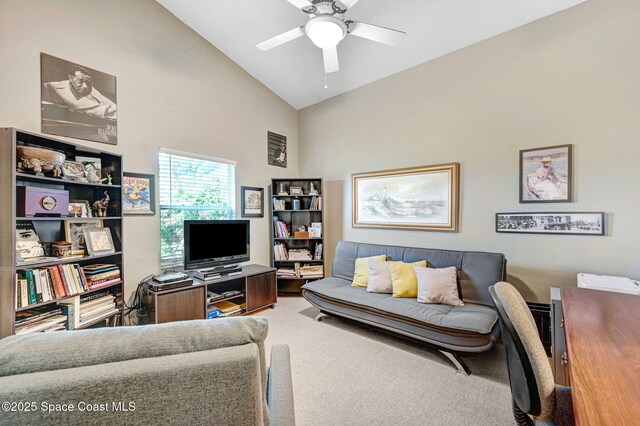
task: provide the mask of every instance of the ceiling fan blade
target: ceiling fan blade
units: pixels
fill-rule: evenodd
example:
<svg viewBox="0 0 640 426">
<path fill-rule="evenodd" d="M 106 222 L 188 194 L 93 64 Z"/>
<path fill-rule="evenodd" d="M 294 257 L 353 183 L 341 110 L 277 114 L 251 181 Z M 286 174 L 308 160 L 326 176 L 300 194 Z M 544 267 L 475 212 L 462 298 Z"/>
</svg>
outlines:
<svg viewBox="0 0 640 426">
<path fill-rule="evenodd" d="M 405 32 L 356 21 L 349 24 L 348 28 L 348 32 L 353 35 L 389 45 L 397 45 L 401 43 L 406 34 Z"/>
<path fill-rule="evenodd" d="M 299 27 L 283 33 L 256 45 L 257 48 L 264 51 L 269 50 L 280 45 L 305 35 L 304 27 Z"/>
<path fill-rule="evenodd" d="M 300 9 L 309 8 L 309 7 L 313 7 L 313 5 L 310 1 L 306 0 L 287 0 L 289 3 Z"/>
<path fill-rule="evenodd" d="M 352 8 L 359 0 L 338 0 L 347 10 Z"/>
<path fill-rule="evenodd" d="M 337 47 L 332 47 L 334 48 L 329 48 L 323 49 L 323 54 L 325 73 L 330 73 L 335 72 L 339 70 L 339 64 L 338 60 Z"/>
</svg>

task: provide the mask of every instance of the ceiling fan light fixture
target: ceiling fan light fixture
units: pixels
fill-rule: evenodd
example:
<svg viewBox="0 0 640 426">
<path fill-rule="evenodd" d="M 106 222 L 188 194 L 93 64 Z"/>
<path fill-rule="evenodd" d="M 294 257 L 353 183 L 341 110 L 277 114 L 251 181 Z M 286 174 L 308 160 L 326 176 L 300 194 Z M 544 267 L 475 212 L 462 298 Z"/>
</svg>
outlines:
<svg viewBox="0 0 640 426">
<path fill-rule="evenodd" d="M 346 36 L 347 32 L 346 26 L 341 20 L 329 15 L 322 15 L 311 19 L 305 26 L 305 30 L 307 35 L 316 46 L 322 49 L 333 48 Z"/>
</svg>

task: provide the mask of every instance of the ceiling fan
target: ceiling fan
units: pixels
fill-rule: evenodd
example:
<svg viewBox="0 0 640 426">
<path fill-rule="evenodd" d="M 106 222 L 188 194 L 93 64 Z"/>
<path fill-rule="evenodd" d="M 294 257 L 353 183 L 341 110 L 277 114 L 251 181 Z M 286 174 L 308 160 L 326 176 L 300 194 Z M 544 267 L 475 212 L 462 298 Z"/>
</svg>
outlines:
<svg viewBox="0 0 640 426">
<path fill-rule="evenodd" d="M 398 45 L 403 39 L 406 34 L 405 32 L 356 21 L 345 20 L 343 14 L 360 0 L 286 0 L 307 14 L 309 19 L 305 25 L 293 29 L 260 43 L 256 47 L 264 51 L 268 50 L 298 38 L 306 34 L 316 46 L 322 49 L 324 62 L 325 73 L 331 73 L 339 70 L 337 45 L 349 34 L 389 45 Z"/>
</svg>

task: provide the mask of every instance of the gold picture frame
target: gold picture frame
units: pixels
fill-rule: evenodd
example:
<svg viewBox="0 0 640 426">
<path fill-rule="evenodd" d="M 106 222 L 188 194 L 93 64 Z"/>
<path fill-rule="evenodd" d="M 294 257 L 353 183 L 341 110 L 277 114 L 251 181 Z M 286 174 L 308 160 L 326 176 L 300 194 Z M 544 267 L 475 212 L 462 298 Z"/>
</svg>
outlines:
<svg viewBox="0 0 640 426">
<path fill-rule="evenodd" d="M 352 174 L 352 227 L 362 227 L 416 230 L 457 232 L 459 219 L 459 163 L 448 163 L 443 164 Z"/>
</svg>

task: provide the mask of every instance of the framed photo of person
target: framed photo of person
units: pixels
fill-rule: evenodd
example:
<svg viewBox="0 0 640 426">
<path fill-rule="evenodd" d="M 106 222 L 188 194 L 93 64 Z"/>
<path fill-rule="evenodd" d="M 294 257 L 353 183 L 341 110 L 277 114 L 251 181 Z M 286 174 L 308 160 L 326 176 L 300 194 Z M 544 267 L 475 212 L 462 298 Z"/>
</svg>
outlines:
<svg viewBox="0 0 640 426">
<path fill-rule="evenodd" d="M 88 182 L 86 175 L 85 169 L 83 164 L 78 162 L 74 161 L 65 160 L 62 169 L 64 178 L 70 180 L 78 182 Z"/>
<path fill-rule="evenodd" d="M 70 200 L 68 204 L 69 216 L 79 218 L 85 218 L 92 217 L 92 214 L 89 202 L 88 200 Z"/>
<path fill-rule="evenodd" d="M 126 215 L 155 215 L 156 211 L 155 180 L 155 175 L 151 174 L 133 173 L 123 172 L 123 213 Z"/>
<path fill-rule="evenodd" d="M 102 183 L 103 181 L 101 171 L 101 159 L 92 157 L 76 156 L 75 161 L 82 164 L 84 168 L 86 177 L 89 182 L 94 183 Z"/>
<path fill-rule="evenodd" d="M 272 132 L 268 132 L 268 164 L 274 166 L 285 168 L 287 168 L 287 140 L 286 136 L 280 135 Z"/>
<path fill-rule="evenodd" d="M 88 220 L 84 221 L 80 220 L 65 220 L 65 240 L 71 243 L 71 253 L 74 255 L 81 255 L 86 253 L 86 244 L 83 231 L 86 229 L 99 229 L 104 227 L 102 220 Z"/>
<path fill-rule="evenodd" d="M 264 217 L 264 189 L 257 187 L 249 187 L 241 186 L 241 217 Z"/>
<path fill-rule="evenodd" d="M 538 203 L 571 202 L 573 181 L 572 168 L 572 145 L 560 145 L 548 147 L 520 150 L 520 203 Z"/>
<path fill-rule="evenodd" d="M 458 196 L 459 190 L 459 163 L 443 164 L 356 174 L 352 175 L 352 208 L 353 227 L 368 227 L 402 229 L 457 232 L 459 212 Z"/>
<path fill-rule="evenodd" d="M 46 54 L 41 52 L 41 94 L 42 132 L 45 133 L 117 145 L 117 110 L 116 77 L 92 68 Z"/>
</svg>

